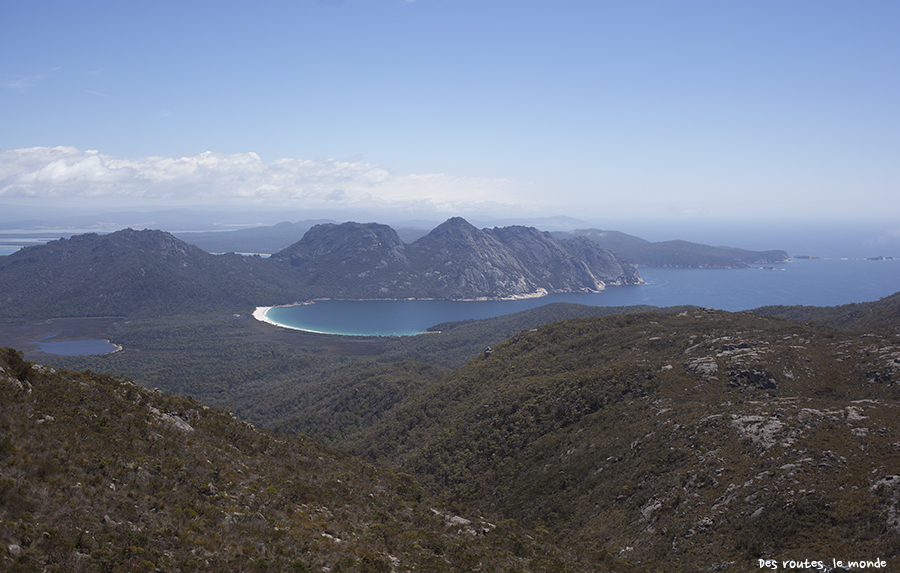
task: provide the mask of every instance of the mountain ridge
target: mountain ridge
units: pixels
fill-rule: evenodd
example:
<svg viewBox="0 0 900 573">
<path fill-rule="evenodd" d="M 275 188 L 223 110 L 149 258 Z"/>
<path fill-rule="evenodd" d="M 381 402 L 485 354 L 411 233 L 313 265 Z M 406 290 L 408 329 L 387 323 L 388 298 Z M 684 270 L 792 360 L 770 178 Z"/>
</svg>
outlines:
<svg viewBox="0 0 900 573">
<path fill-rule="evenodd" d="M 216 308 L 249 306 L 260 300 L 271 300 L 281 292 L 278 278 L 267 272 L 258 257 L 244 257 L 233 254 L 214 256 L 163 231 L 125 229 L 106 235 L 89 233 L 26 248 L 0 259 L 0 309 L 4 318 L 87 316 L 106 316 L 210 310 Z"/>
<path fill-rule="evenodd" d="M 548 233 L 525 227 L 508 227 L 496 229 L 478 229 L 460 217 L 453 217 L 424 236 L 407 245 L 390 226 L 373 223 L 362 224 L 353 222 L 315 226 L 297 243 L 272 255 L 271 259 L 279 264 L 296 268 L 304 287 L 317 296 L 333 298 L 426 298 L 467 299 L 510 298 L 540 295 L 547 292 L 599 290 L 610 284 L 639 284 L 643 281 L 631 265 L 597 245 L 559 241 Z M 339 281 L 346 276 L 354 276 L 366 282 L 348 285 Z"/>
<path fill-rule="evenodd" d="M 637 266 L 658 267 L 711 268 L 746 268 L 754 264 L 768 264 L 786 262 L 790 260 L 789 255 L 783 250 L 755 251 L 731 247 L 705 245 L 682 240 L 673 240 L 653 242 L 617 231 L 608 231 L 597 229 L 577 229 L 579 230 L 553 232 L 559 238 L 584 237 L 606 248 Z"/>
<path fill-rule="evenodd" d="M 163 231 L 126 229 L 105 235 L 91 233 L 29 247 L 0 258 L 0 309 L 6 321 L 43 317 L 172 314 L 286 304 L 317 298 L 430 298 L 453 299 L 504 298 L 534 295 L 557 290 L 566 291 L 596 290 L 608 284 L 639 284 L 640 276 L 630 265 L 598 246 L 572 249 L 545 233 L 523 227 L 505 231 L 477 229 L 461 219 L 451 219 L 433 232 L 407 246 L 389 226 L 372 223 L 319 224 L 310 229 L 300 241 L 268 258 L 233 254 L 212 255 Z M 544 249 L 550 256 L 535 260 L 534 251 Z M 539 267 L 553 263 L 552 275 Z M 532 248 L 531 260 L 519 259 Z M 503 243 L 494 234 L 505 233 Z"/>
</svg>

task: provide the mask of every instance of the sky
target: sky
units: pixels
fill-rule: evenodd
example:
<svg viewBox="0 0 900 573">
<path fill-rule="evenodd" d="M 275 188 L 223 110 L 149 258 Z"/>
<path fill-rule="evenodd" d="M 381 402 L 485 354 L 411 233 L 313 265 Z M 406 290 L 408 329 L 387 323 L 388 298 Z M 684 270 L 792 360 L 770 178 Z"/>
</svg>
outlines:
<svg viewBox="0 0 900 573">
<path fill-rule="evenodd" d="M 202 205 L 251 209 L 361 211 L 441 218 L 457 215 L 536 216 L 565 215 L 595 222 L 642 217 L 691 223 L 743 219 L 865 220 L 874 217 L 900 221 L 900 9 L 896 0 L 611 1 L 599 0 L 341 0 L 144 2 L 32 0 L 0 3 L 0 203 L 4 208 Z"/>
</svg>

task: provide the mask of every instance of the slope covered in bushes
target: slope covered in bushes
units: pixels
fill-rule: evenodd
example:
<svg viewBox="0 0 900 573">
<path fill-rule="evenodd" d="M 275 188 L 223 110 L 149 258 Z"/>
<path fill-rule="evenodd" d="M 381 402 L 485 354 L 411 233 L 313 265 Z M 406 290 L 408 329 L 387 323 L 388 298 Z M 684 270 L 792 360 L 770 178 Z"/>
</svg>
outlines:
<svg viewBox="0 0 900 573">
<path fill-rule="evenodd" d="M 195 401 L 138 386 L 130 380 L 84 372 L 59 371 L 24 361 L 15 350 L 1 349 L 0 360 L 0 571 L 374 571 L 563 571 L 607 570 L 616 563 L 578 556 L 547 544 L 545 539 L 524 534 L 511 522 L 492 522 L 475 514 L 458 515 L 433 500 L 410 476 L 379 469 L 305 438 L 273 435 Z"/>
</svg>

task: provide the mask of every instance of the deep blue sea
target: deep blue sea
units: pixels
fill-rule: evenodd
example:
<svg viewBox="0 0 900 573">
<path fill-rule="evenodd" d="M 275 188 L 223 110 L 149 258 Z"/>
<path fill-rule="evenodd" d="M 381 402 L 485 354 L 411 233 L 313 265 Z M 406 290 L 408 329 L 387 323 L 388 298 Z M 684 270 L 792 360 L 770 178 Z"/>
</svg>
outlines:
<svg viewBox="0 0 900 573">
<path fill-rule="evenodd" d="M 554 294 L 539 298 L 510 301 L 440 301 L 418 300 L 382 301 L 319 301 L 309 305 L 273 308 L 266 313 L 268 319 L 282 326 L 316 332 L 349 335 L 414 335 L 440 322 L 487 318 L 533 308 L 554 302 L 569 302 L 599 306 L 653 305 L 658 306 L 693 305 L 731 311 L 747 310 L 767 305 L 796 305 L 831 306 L 855 302 L 872 301 L 900 291 L 900 260 L 830 259 L 801 260 L 774 265 L 771 270 L 761 268 L 739 269 L 687 269 L 639 268 L 646 285 L 608 287 L 602 292 Z"/>
</svg>

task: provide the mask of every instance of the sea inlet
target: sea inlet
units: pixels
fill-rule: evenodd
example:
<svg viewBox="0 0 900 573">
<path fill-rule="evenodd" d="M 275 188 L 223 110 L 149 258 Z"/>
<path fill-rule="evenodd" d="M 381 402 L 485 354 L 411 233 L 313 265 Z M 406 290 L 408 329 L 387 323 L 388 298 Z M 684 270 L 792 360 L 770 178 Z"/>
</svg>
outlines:
<svg viewBox="0 0 900 573">
<path fill-rule="evenodd" d="M 514 300 L 489 301 L 405 300 L 321 300 L 301 305 L 257 309 L 254 316 L 282 327 L 320 333 L 361 336 L 402 336 L 418 334 L 435 325 L 445 322 L 488 318 L 529 309 L 555 302 L 567 302 L 597 306 L 650 305 L 660 307 L 688 305 L 731 311 L 747 310 L 768 305 L 834 306 L 848 303 L 873 301 L 900 291 L 900 260 L 830 259 L 802 259 L 787 263 L 744 269 L 641 268 L 640 272 L 647 284 L 609 287 L 596 293 L 553 293 L 542 297 Z"/>
</svg>

